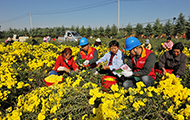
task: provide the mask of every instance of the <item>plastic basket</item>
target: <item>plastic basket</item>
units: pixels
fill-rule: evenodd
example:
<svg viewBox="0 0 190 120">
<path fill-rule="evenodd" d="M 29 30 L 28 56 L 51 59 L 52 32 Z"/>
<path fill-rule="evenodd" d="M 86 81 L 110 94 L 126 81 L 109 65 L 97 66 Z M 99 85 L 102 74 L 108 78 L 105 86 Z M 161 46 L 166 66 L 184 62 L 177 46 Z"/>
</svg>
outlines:
<svg viewBox="0 0 190 120">
<path fill-rule="evenodd" d="M 165 69 L 167 73 L 172 74 L 173 70 L 174 69 Z M 155 69 L 155 70 L 156 72 L 160 74 L 164 71 L 157 69 Z"/>
<path fill-rule="evenodd" d="M 56 82 L 47 82 L 44 78 L 44 82 L 45 82 L 47 87 L 48 87 L 54 84 Z M 59 83 L 63 82 L 61 81 L 57 82 Z M 63 81 L 63 78 L 62 79 Z"/>
</svg>

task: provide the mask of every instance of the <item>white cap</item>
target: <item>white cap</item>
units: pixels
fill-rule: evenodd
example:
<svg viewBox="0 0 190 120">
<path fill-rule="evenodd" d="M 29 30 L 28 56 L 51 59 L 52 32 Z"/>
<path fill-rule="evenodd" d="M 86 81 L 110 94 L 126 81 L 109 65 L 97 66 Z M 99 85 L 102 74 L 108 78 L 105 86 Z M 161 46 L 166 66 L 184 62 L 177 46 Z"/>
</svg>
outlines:
<svg viewBox="0 0 190 120">
<path fill-rule="evenodd" d="M 101 42 L 100 38 L 98 38 L 97 37 L 96 42 Z"/>
<path fill-rule="evenodd" d="M 145 44 L 149 44 L 149 39 L 146 39 Z"/>
</svg>

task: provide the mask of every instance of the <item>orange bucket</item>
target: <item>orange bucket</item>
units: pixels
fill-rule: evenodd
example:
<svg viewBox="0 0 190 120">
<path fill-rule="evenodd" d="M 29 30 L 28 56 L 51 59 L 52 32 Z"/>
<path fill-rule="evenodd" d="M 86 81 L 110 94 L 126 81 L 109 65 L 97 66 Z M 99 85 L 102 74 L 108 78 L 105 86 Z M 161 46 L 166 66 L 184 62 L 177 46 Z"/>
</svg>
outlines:
<svg viewBox="0 0 190 120">
<path fill-rule="evenodd" d="M 118 79 L 116 77 L 110 76 L 102 76 L 102 79 L 101 77 L 102 80 L 101 79 L 102 84 L 103 87 L 107 89 L 110 89 L 108 88 L 112 86 L 112 85 L 117 83 Z M 106 80 L 108 79 L 114 79 L 112 81 Z"/>
<path fill-rule="evenodd" d="M 165 69 L 167 73 L 172 74 L 173 70 L 174 69 Z M 157 69 L 155 69 L 155 70 L 156 72 L 160 74 L 164 71 Z"/>
<path fill-rule="evenodd" d="M 45 82 L 47 87 L 48 87 L 54 84 L 56 82 L 47 82 L 44 78 L 44 82 Z M 61 81 L 57 82 L 60 83 L 61 83 Z M 63 81 L 63 78 L 62 79 Z"/>
</svg>

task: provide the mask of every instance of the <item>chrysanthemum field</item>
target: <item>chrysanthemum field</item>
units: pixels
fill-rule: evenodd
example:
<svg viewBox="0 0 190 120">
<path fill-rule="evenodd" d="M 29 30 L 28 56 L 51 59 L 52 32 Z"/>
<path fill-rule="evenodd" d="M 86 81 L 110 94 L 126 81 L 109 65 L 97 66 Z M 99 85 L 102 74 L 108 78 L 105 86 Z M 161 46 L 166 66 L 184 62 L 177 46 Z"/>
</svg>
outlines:
<svg viewBox="0 0 190 120">
<path fill-rule="evenodd" d="M 31 120 L 35 119 L 42 120 L 106 120 L 117 120 L 140 119 L 144 120 L 161 119 L 178 119 L 176 120 L 190 119 L 190 89 L 188 84 L 189 76 L 189 68 L 188 64 L 184 75 L 182 79 L 174 77 L 176 76 L 168 73 L 164 76 L 157 74 L 157 79 L 154 86 L 146 88 L 142 82 L 137 82 L 137 88 L 126 90 L 122 88 L 121 84 L 116 84 L 111 86 L 109 92 L 103 92 L 102 89 L 101 79 L 102 75 L 99 74 L 95 76 L 90 70 L 84 70 L 74 75 L 69 76 L 65 74 L 61 83 L 57 83 L 47 88 L 44 80 L 48 75 L 49 71 L 53 69 L 56 59 L 62 50 L 67 47 L 71 48 L 73 52 L 72 55 L 76 58 L 80 48 L 61 44 L 43 43 L 39 45 L 31 45 L 26 42 L 21 43 L 15 41 L 12 45 L 4 47 L 4 43 L 0 43 L 0 112 L 0 119 L 5 120 Z M 103 56 L 109 49 L 107 45 L 102 45 L 101 47 L 97 47 L 99 58 Z M 190 58 L 189 50 L 186 46 L 183 52 L 187 55 L 188 59 Z M 153 50 L 157 56 L 160 56 L 164 51 Z M 127 56 L 128 52 L 125 52 L 125 56 Z M 51 78 L 56 80 L 57 77 Z"/>
</svg>

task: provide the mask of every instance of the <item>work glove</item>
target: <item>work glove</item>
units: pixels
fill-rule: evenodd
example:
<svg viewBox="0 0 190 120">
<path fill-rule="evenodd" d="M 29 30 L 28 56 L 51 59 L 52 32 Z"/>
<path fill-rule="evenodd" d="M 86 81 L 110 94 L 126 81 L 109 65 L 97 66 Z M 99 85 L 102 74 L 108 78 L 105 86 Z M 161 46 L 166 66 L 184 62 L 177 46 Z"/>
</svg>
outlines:
<svg viewBox="0 0 190 120">
<path fill-rule="evenodd" d="M 98 71 L 95 71 L 94 75 L 98 75 L 99 74 Z"/>
<path fill-rule="evenodd" d="M 61 66 L 56 70 L 59 71 L 65 71 L 66 68 Z"/>
<path fill-rule="evenodd" d="M 90 61 L 89 60 L 85 60 L 83 64 L 85 65 L 85 66 L 89 64 Z"/>
<path fill-rule="evenodd" d="M 83 65 L 79 63 L 79 66 L 81 66 Z"/>
<path fill-rule="evenodd" d="M 131 71 L 124 71 L 120 73 L 122 75 L 126 77 L 129 77 L 133 75 L 133 72 Z"/>
</svg>

